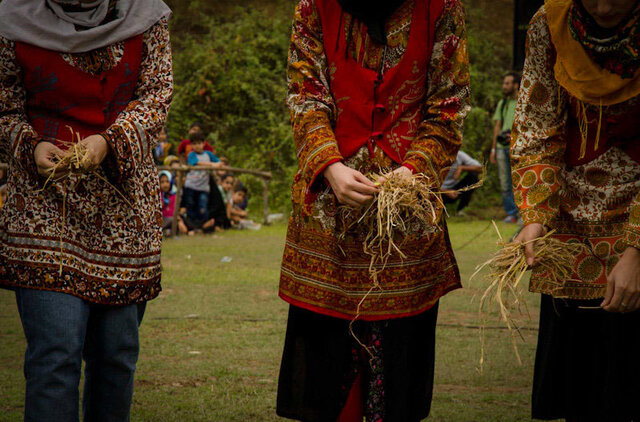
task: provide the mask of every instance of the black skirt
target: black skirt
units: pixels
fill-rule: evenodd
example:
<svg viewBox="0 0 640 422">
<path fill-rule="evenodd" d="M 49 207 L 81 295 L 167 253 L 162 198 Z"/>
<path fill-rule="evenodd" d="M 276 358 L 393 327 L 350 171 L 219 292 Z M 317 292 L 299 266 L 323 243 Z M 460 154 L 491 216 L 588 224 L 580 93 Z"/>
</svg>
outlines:
<svg viewBox="0 0 640 422">
<path fill-rule="evenodd" d="M 308 422 L 335 422 L 340 415 L 355 379 L 360 375 L 363 380 L 367 420 L 380 418 L 385 421 L 416 422 L 428 416 L 431 404 L 434 372 L 435 344 L 435 332 L 438 304 L 418 316 L 373 322 L 356 321 L 354 330 L 358 338 L 372 348 L 373 358 L 358 344 L 349 331 L 349 321 L 318 314 L 290 305 L 286 336 L 278 387 L 277 414 L 283 417 Z"/>
<path fill-rule="evenodd" d="M 539 338 L 535 366 L 532 403 L 532 418 L 545 420 L 562 419 L 578 422 L 623 422 L 640 421 L 640 312 L 629 314 L 613 314 L 597 309 L 580 309 L 580 307 L 598 307 L 602 300 L 586 301 L 555 299 L 543 294 L 541 305 Z"/>
</svg>

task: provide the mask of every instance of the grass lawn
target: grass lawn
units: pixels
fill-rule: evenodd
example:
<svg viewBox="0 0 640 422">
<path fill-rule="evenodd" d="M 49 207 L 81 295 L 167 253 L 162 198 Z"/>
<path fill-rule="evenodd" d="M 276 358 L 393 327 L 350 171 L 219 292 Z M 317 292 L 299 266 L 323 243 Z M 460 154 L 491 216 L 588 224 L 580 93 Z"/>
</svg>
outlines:
<svg viewBox="0 0 640 422">
<path fill-rule="evenodd" d="M 287 305 L 277 297 L 279 266 L 285 235 L 285 225 L 277 225 L 257 231 L 231 232 L 217 236 L 173 239 L 166 241 L 163 253 L 164 289 L 160 297 L 149 304 L 141 330 L 142 347 L 137 374 L 132 421 L 281 421 L 274 413 L 278 370 L 285 330 Z M 488 362 L 483 375 L 477 372 L 480 348 L 477 326 L 478 295 L 485 285 L 481 280 L 467 281 L 476 265 L 485 260 L 494 249 L 496 236 L 492 229 L 487 230 L 472 244 L 459 250 L 459 246 L 487 227 L 487 221 L 466 222 L 453 220 L 450 224 L 451 237 L 462 272 L 465 288 L 451 293 L 441 301 L 437 346 L 435 394 L 430 421 L 465 422 L 513 422 L 529 420 L 530 390 L 536 335 L 538 296 L 527 295 L 533 320 L 523 319 L 525 342 L 519 342 L 523 365 L 517 365 L 508 332 L 501 329 L 487 329 Z M 25 343 L 12 292 L 0 290 L 0 422 L 22 421 L 23 390 L 22 359 Z M 500 226 L 509 236 L 514 230 L 513 226 Z M 223 257 L 232 257 L 231 262 L 223 262 Z M 491 320 L 489 325 L 498 327 L 497 321 Z"/>
</svg>

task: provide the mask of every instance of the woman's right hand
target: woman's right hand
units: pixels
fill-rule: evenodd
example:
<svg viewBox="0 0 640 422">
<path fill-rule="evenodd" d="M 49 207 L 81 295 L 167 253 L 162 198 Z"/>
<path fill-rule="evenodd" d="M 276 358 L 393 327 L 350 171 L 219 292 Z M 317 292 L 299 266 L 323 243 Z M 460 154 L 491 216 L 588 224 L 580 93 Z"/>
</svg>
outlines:
<svg viewBox="0 0 640 422">
<path fill-rule="evenodd" d="M 533 223 L 525 226 L 516 237 L 514 240 L 516 242 L 525 243 L 525 255 L 528 267 L 533 267 L 538 263 L 535 257 L 534 244 L 533 240 L 542 237 L 547 234 L 547 229 L 541 224 L 537 223 Z"/>
<path fill-rule="evenodd" d="M 323 172 L 324 176 L 329 182 L 334 193 L 340 203 L 356 207 L 361 207 L 374 198 L 373 195 L 378 192 L 375 184 L 360 172 L 350 168 L 339 161 L 327 167 Z"/>
<path fill-rule="evenodd" d="M 62 150 L 52 143 L 48 142 L 40 142 L 36 147 L 34 153 L 34 159 L 38 172 L 41 176 L 48 177 L 50 176 L 53 169 L 56 165 L 56 162 L 65 154 Z M 57 167 L 55 177 L 61 177 L 67 173 L 67 169 Z"/>
</svg>

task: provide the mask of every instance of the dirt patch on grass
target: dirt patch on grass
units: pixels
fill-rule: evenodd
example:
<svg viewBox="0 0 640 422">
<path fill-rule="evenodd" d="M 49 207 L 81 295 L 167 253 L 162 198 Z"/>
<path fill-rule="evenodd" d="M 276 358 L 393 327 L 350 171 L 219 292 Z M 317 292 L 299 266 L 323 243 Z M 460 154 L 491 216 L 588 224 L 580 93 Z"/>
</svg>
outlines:
<svg viewBox="0 0 640 422">
<path fill-rule="evenodd" d="M 178 379 L 155 379 L 157 380 L 139 379 L 135 380 L 135 387 L 161 387 L 184 388 L 193 388 L 200 387 L 208 383 L 215 382 L 218 380 L 214 377 L 212 378 L 196 378 L 190 379 L 186 378 Z"/>
<path fill-rule="evenodd" d="M 494 386 L 475 386 L 452 384 L 437 384 L 433 387 L 435 392 L 454 393 L 461 393 L 484 394 L 490 393 L 497 394 L 528 394 L 531 392 L 530 388 L 518 387 Z"/>
</svg>

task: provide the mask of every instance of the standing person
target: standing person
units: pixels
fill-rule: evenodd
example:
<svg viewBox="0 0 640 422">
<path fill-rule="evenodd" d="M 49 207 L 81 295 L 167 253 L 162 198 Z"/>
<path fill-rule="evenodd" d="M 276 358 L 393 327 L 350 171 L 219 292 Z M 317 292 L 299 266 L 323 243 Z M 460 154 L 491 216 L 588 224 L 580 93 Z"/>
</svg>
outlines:
<svg viewBox="0 0 640 422">
<path fill-rule="evenodd" d="M 191 138 L 194 134 L 198 133 L 202 135 L 203 139 L 206 138 L 204 131 L 200 123 L 195 122 L 191 124 L 189 129 L 187 138 L 183 139 L 179 145 L 177 151 L 179 157 L 181 158 L 182 162 L 186 162 L 189 154 L 193 149 L 191 143 Z M 210 152 L 215 153 L 214 148 L 205 140 L 203 149 Z"/>
<path fill-rule="evenodd" d="M 504 209 L 507 215 L 503 222 L 512 223 L 517 223 L 519 218 L 518 213 L 518 209 L 514 201 L 511 174 L 511 167 L 509 151 L 511 140 L 511 134 L 520 86 L 520 75 L 515 72 L 508 72 L 503 79 L 503 99 L 500 100 L 493 116 L 494 126 L 494 133 L 490 159 L 491 163 L 497 163 L 501 191 Z"/>
<path fill-rule="evenodd" d="M 478 174 L 483 171 L 483 166 L 476 160 L 463 151 L 460 150 L 441 187 L 443 193 L 442 197 L 444 204 L 458 202 L 457 207 L 457 215 L 464 215 L 463 211 L 468 205 L 473 194 L 473 190 L 459 192 L 460 190 L 475 185 L 479 180 Z"/>
<path fill-rule="evenodd" d="M 0 159 L 10 159 L 7 202 L 0 212 L 0 285 L 14 290 L 27 344 L 24 366 L 26 380 L 25 421 L 77 421 L 82 360 L 86 360 L 83 411 L 85 421 L 128 421 L 139 349 L 138 329 L 147 302 L 160 293 L 161 197 L 152 152 L 156 138 L 165 121 L 173 91 L 172 64 L 168 25 L 170 10 L 161 0 L 35 1 L 3 0 L 0 6 Z M 87 151 L 82 164 L 84 172 L 68 173 L 68 168 L 57 167 L 54 178 L 45 183 L 65 149 L 78 140 L 69 129 L 78 134 Z"/>
<path fill-rule="evenodd" d="M 293 212 L 290 218 L 280 280 L 280 296 L 290 304 L 288 322 L 278 389 L 277 413 L 284 417 L 307 421 L 361 421 L 364 413 L 370 421 L 418 421 L 428 415 L 431 401 L 434 363 L 435 328 L 439 297 L 460 286 L 460 278 L 446 231 L 431 232 L 426 229 L 407 234 L 403 248 L 406 260 L 394 255 L 378 277 L 385 293 L 368 295 L 362 306 L 354 327 L 357 337 L 365 342 L 374 355 L 372 360 L 351 335 L 349 325 L 358 313 L 358 305 L 373 285 L 368 270 L 370 258 L 362 252 L 363 238 L 354 230 L 341 237 L 342 223 L 337 213 L 340 203 L 359 207 L 371 200 L 378 188 L 363 174 L 391 167 L 399 175 L 409 176 L 412 172 L 427 174 L 438 189 L 461 144 L 461 128 L 469 107 L 469 76 L 464 11 L 459 0 L 386 0 L 301 0 L 296 8 L 288 68 L 289 95 L 288 99 L 300 169 L 293 180 Z"/>
<path fill-rule="evenodd" d="M 157 146 L 154 149 L 154 156 L 157 165 L 161 165 L 170 153 L 172 145 L 170 143 L 167 130 L 163 127 L 158 136 Z"/>
<path fill-rule="evenodd" d="M 200 226 L 208 220 L 209 208 L 209 193 L 211 189 L 210 180 L 210 173 L 205 170 L 192 170 L 187 173 L 184 185 L 183 198 L 189 220 L 193 224 Z M 189 153 L 187 161 L 190 166 L 220 167 L 219 159 L 212 152 L 204 150 L 204 139 L 201 132 L 195 132 L 190 137 L 192 151 Z"/>
<path fill-rule="evenodd" d="M 535 261 L 535 250 L 530 243 L 526 250 L 528 264 L 534 267 L 529 290 L 542 294 L 538 346 L 535 365 L 532 407 L 534 418 L 547 420 L 627 422 L 640 420 L 640 311 L 640 125 L 640 4 L 635 0 L 608 1 L 604 0 L 551 0 L 534 16 L 529 29 L 522 88 L 516 115 L 512 150 L 515 197 L 526 225 L 516 240 L 527 241 L 540 237 L 549 229 L 555 229 L 554 238 L 565 242 L 583 245 L 583 250 L 575 259 L 573 274 L 570 279 L 557 281 Z"/>
</svg>

